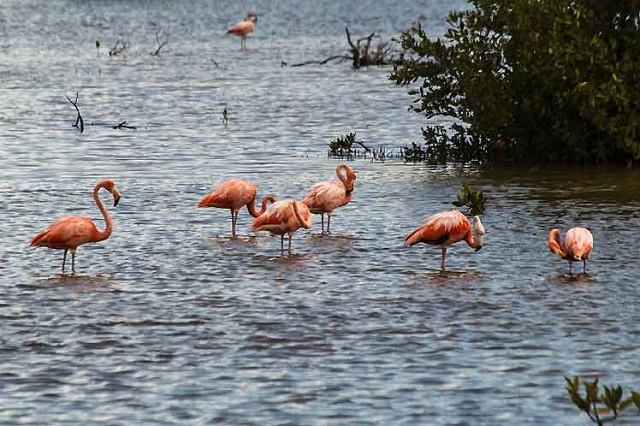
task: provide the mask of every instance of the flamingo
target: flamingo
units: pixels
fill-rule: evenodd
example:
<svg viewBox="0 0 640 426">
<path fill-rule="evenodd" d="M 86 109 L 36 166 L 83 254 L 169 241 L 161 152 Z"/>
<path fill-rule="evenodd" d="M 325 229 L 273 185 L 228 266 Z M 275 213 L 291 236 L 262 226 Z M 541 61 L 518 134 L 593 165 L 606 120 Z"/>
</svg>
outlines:
<svg viewBox="0 0 640 426">
<path fill-rule="evenodd" d="M 227 30 L 227 34 L 233 34 L 241 37 L 241 50 L 246 50 L 246 39 L 247 35 L 253 32 L 258 19 L 257 15 L 252 13 L 248 13 L 244 20 L 237 23 Z"/>
<path fill-rule="evenodd" d="M 75 256 L 78 246 L 86 243 L 103 241 L 109 237 L 113 229 L 111 219 L 98 194 L 100 189 L 104 188 L 112 194 L 114 201 L 114 208 L 118 203 L 120 195 L 113 180 L 104 180 L 97 184 L 93 191 L 93 198 L 103 216 L 106 223 L 106 228 L 102 231 L 98 230 L 95 224 L 90 218 L 77 216 L 62 217 L 49 226 L 47 230 L 34 237 L 29 246 L 39 246 L 64 250 L 62 266 L 62 272 L 64 275 L 67 253 L 70 249 L 72 256 L 72 273 L 75 273 Z"/>
<path fill-rule="evenodd" d="M 473 217 L 473 227 L 464 214 L 457 210 L 450 211 L 437 213 L 427 218 L 425 222 L 406 236 L 404 242 L 404 246 L 411 246 L 420 242 L 431 245 L 439 245 L 442 249 L 441 271 L 445 272 L 445 263 L 447 248 L 455 243 L 463 240 L 471 247 L 478 251 L 483 247 L 485 231 L 478 215 Z"/>
<path fill-rule="evenodd" d="M 568 260 L 570 269 L 570 275 L 572 272 L 572 261 L 583 261 L 583 273 L 586 273 L 586 267 L 588 259 L 593 249 L 594 244 L 592 234 L 588 229 L 580 227 L 575 227 L 568 230 L 562 239 L 558 229 L 552 229 L 549 234 L 548 243 L 550 251 L 558 255 L 560 258 Z"/>
<path fill-rule="evenodd" d="M 224 182 L 216 188 L 214 192 L 203 197 L 197 207 L 206 207 L 225 208 L 230 210 L 232 223 L 232 237 L 236 238 L 236 228 L 238 213 L 243 206 L 247 206 L 248 211 L 255 219 L 265 212 L 268 202 L 275 202 L 274 196 L 269 195 L 265 196 L 262 201 L 260 212 L 257 212 L 254 205 L 257 191 L 256 185 L 246 180 L 233 179 Z"/>
<path fill-rule="evenodd" d="M 290 199 L 286 199 L 274 203 L 268 208 L 266 212 L 253 220 L 251 224 L 252 228 L 256 231 L 268 231 L 274 234 L 281 236 L 281 254 L 284 255 L 284 235 L 288 233 L 289 239 L 288 253 L 291 254 L 291 246 L 292 234 L 301 227 L 307 229 L 311 227 L 312 223 L 312 219 L 310 210 L 304 203 Z"/>
<path fill-rule="evenodd" d="M 329 181 L 317 183 L 313 186 L 302 202 L 307 205 L 312 213 L 317 214 L 321 214 L 322 220 L 322 231 L 324 234 L 324 214 L 327 213 L 328 218 L 327 233 L 330 233 L 330 220 L 332 212 L 337 208 L 348 204 L 351 200 L 356 175 L 348 165 L 344 164 L 339 164 L 336 169 L 336 174 L 340 182 L 334 181 Z"/>
</svg>

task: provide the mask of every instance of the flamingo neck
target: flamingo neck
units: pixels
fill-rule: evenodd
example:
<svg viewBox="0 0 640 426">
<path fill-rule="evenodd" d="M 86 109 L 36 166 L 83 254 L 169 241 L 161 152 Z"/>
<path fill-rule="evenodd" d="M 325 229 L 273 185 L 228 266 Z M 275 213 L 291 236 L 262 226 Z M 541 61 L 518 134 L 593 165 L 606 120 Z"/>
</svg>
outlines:
<svg viewBox="0 0 640 426">
<path fill-rule="evenodd" d="M 305 228 L 308 229 L 309 227 L 307 223 L 302 217 L 302 216 L 299 211 L 298 204 L 296 201 L 292 201 L 293 210 L 296 217 L 299 222 L 300 226 Z"/>
<path fill-rule="evenodd" d="M 255 205 L 254 204 L 255 200 L 252 200 L 247 206 L 247 208 L 250 214 L 255 218 L 256 218 L 261 215 L 266 211 L 267 207 L 267 203 L 270 202 L 272 203 L 276 201 L 275 200 L 272 196 L 268 196 L 264 197 L 261 204 L 261 208 L 259 212 L 255 209 Z"/>
<path fill-rule="evenodd" d="M 563 259 L 567 257 L 567 252 L 564 247 L 562 242 L 559 230 L 553 229 L 550 233 L 548 242 L 550 251 L 556 254 Z"/>
<path fill-rule="evenodd" d="M 108 238 L 112 232 L 113 227 L 111 219 L 106 209 L 99 196 L 99 191 L 103 186 L 99 184 L 94 189 L 93 193 L 93 197 L 106 223 L 106 227 L 103 231 L 99 231 L 95 238 L 94 242 L 102 241 Z"/>
<path fill-rule="evenodd" d="M 346 196 L 350 196 L 353 191 L 353 187 L 352 182 L 349 178 L 347 167 L 345 164 L 340 164 L 336 169 L 336 174 L 338 178 L 342 184 L 345 188 Z"/>
</svg>

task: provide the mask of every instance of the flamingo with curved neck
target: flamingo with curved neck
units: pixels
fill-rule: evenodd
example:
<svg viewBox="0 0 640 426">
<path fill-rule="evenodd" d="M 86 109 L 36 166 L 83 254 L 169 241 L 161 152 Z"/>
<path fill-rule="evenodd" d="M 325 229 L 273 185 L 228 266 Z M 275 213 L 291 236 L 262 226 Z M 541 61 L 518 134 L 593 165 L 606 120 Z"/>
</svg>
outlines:
<svg viewBox="0 0 640 426">
<path fill-rule="evenodd" d="M 435 214 L 431 216 L 420 226 L 406 236 L 404 242 L 404 246 L 411 246 L 418 243 L 424 243 L 430 245 L 436 245 L 440 246 L 442 251 L 441 266 L 441 271 L 445 272 L 445 260 L 448 247 L 459 241 L 465 241 L 469 247 L 474 248 L 476 252 L 483 247 L 484 243 L 485 230 L 478 215 L 473 217 L 473 227 L 464 214 L 457 210 L 454 210 Z"/>
<path fill-rule="evenodd" d="M 562 259 L 568 260 L 569 264 L 569 273 L 572 274 L 572 261 L 583 261 L 583 273 L 586 273 L 587 262 L 594 246 L 592 233 L 587 229 L 580 227 L 575 227 L 568 230 L 562 239 L 559 229 L 552 229 L 549 234 L 548 241 L 549 248 L 551 252 L 556 254 Z"/>
<path fill-rule="evenodd" d="M 113 180 L 104 180 L 97 184 L 93 191 L 93 198 L 104 218 L 106 225 L 104 230 L 99 230 L 93 221 L 89 217 L 73 216 L 63 217 L 57 220 L 47 228 L 47 230 L 39 234 L 32 239 L 30 246 L 39 246 L 64 250 L 62 265 L 62 273 L 64 273 L 67 253 L 70 249 L 72 256 L 72 273 L 75 273 L 75 254 L 78 247 L 83 244 L 93 242 L 97 242 L 105 240 L 111 235 L 113 228 L 112 221 L 106 209 L 99 196 L 99 191 L 102 187 L 112 194 L 114 201 L 114 208 L 118 203 L 120 195 Z"/>
<path fill-rule="evenodd" d="M 346 164 L 341 164 L 336 167 L 336 172 L 339 182 L 335 181 L 329 181 L 317 183 L 313 186 L 302 202 L 307 205 L 312 213 L 317 214 L 321 214 L 322 222 L 322 231 L 324 234 L 324 214 L 326 213 L 328 217 L 327 229 L 326 233 L 330 233 L 330 221 L 332 212 L 337 208 L 346 205 L 351 201 L 356 175 L 352 169 Z"/>
<path fill-rule="evenodd" d="M 254 218 L 259 216 L 265 212 L 267 207 L 268 202 L 275 203 L 275 198 L 270 195 L 264 197 L 262 201 L 261 210 L 257 212 L 254 204 L 256 197 L 257 189 L 256 185 L 249 181 L 237 179 L 233 179 L 222 183 L 216 188 L 213 193 L 209 194 L 202 198 L 197 207 L 212 207 L 230 209 L 232 224 L 232 238 L 237 237 L 236 230 L 237 220 L 238 214 L 242 207 L 246 206 L 248 211 Z"/>
<path fill-rule="evenodd" d="M 291 248 L 292 236 L 295 231 L 301 228 L 309 229 L 312 224 L 312 220 L 311 213 L 306 205 L 298 201 L 288 199 L 275 202 L 270 206 L 265 213 L 254 219 L 250 226 L 256 231 L 268 231 L 274 234 L 281 236 L 281 254 L 284 255 L 284 236 L 289 235 L 289 242 L 288 251 L 291 255 Z"/>
</svg>

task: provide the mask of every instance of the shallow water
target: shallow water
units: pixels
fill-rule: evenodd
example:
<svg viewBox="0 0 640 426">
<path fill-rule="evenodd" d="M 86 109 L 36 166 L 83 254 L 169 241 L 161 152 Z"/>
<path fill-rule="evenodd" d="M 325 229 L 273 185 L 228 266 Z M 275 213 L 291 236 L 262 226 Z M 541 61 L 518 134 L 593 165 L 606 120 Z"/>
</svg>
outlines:
<svg viewBox="0 0 640 426">
<path fill-rule="evenodd" d="M 229 212 L 195 207 L 199 199 L 226 178 L 245 178 L 257 183 L 259 195 L 301 198 L 315 181 L 334 179 L 337 160 L 326 159 L 328 141 L 351 130 L 372 147 L 396 148 L 419 139 L 423 118 L 406 111 L 410 97 L 387 81 L 389 69 L 351 70 L 348 63 L 294 68 L 280 66 L 346 51 L 343 27 L 363 36 L 374 30 L 387 38 L 405 29 L 421 12 L 431 33 L 442 34 L 448 2 L 279 2 L 55 1 L 46 2 L 8 1 L 1 10 L 0 207 L 0 318 L 0 422 L 7 424 L 279 424 L 582 425 L 588 423 L 565 396 L 563 375 L 601 375 L 602 381 L 637 388 L 640 286 L 638 279 L 639 175 L 634 171 L 596 170 L 549 171 L 527 170 L 497 172 L 362 160 L 349 162 L 358 175 L 353 201 L 334 214 L 331 236 L 320 235 L 318 216 L 314 228 L 294 234 L 292 256 L 279 256 L 279 238 L 251 232 L 246 210 L 239 215 L 239 239 L 230 239 Z M 440 273 L 438 247 L 402 247 L 403 237 L 430 214 L 450 208 L 462 181 L 486 192 L 490 199 L 483 221 L 487 234 L 485 247 L 477 253 L 460 244 L 450 249 L 447 274 Z M 90 191 L 103 178 L 115 179 L 123 196 L 118 207 L 110 208 L 116 227 L 108 241 L 79 248 L 75 275 L 59 275 L 62 252 L 28 247 L 30 239 L 61 214 L 88 215 L 103 226 Z M 569 275 L 567 263 L 553 257 L 546 245 L 548 230 L 579 225 L 590 227 L 597 243 L 586 274 Z M 249 52 L 239 52 L 239 39 L 224 36 L 224 30 L 251 9 L 261 14 L 256 32 L 248 41 Z M 72 127 L 76 113 L 66 99 L 77 92 L 86 127 L 82 135 Z M 131 43 L 123 57 L 109 57 L 107 52 L 118 39 Z M 158 57 L 150 57 L 158 32 L 170 40 Z M 111 128 L 124 120 L 138 129 L 118 130 Z M 227 126 L 221 120 L 224 107 L 231 112 Z M 618 424 L 632 424 L 638 417 L 626 416 Z"/>
</svg>

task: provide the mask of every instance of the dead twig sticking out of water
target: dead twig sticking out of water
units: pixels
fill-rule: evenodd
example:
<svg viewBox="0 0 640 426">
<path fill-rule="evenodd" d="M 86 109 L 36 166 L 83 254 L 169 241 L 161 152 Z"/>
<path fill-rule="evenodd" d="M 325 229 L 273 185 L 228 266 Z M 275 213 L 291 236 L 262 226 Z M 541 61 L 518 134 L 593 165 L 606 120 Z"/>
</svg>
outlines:
<svg viewBox="0 0 640 426">
<path fill-rule="evenodd" d="M 158 47 L 157 48 L 154 52 L 151 53 L 151 56 L 159 56 L 161 50 L 169 41 L 168 39 L 160 41 L 160 33 L 157 33 L 156 36 L 156 43 Z"/>
<path fill-rule="evenodd" d="M 77 114 L 76 122 L 71 126 L 78 128 L 81 134 L 84 130 L 84 122 L 79 109 L 78 104 L 78 98 L 79 94 L 77 91 L 76 94 L 75 101 L 71 100 L 72 99 L 67 96 L 66 95 L 67 100 L 73 105 L 76 110 Z"/>
<path fill-rule="evenodd" d="M 347 40 L 350 47 L 350 55 L 333 55 L 323 60 L 313 60 L 291 64 L 290 67 L 298 67 L 311 64 L 323 65 L 331 61 L 337 60 L 341 62 L 348 60 L 352 61 L 353 68 L 358 68 L 373 65 L 388 65 L 393 62 L 393 58 L 389 58 L 389 54 L 391 49 L 389 42 L 381 42 L 375 49 L 371 49 L 372 38 L 379 37 L 374 31 L 366 37 L 357 39 L 355 43 L 352 40 L 348 27 L 345 28 Z M 288 64 L 283 61 L 280 66 L 287 66 Z"/>
<path fill-rule="evenodd" d="M 126 125 L 127 121 L 126 120 L 121 122 L 117 125 L 112 127 L 114 128 L 112 129 L 137 129 L 137 127 L 136 126 Z"/>
<path fill-rule="evenodd" d="M 121 40 L 117 40 L 117 41 L 113 48 L 109 50 L 109 56 L 116 56 L 122 53 L 128 47 L 128 43 L 126 42 L 122 42 Z"/>
</svg>

